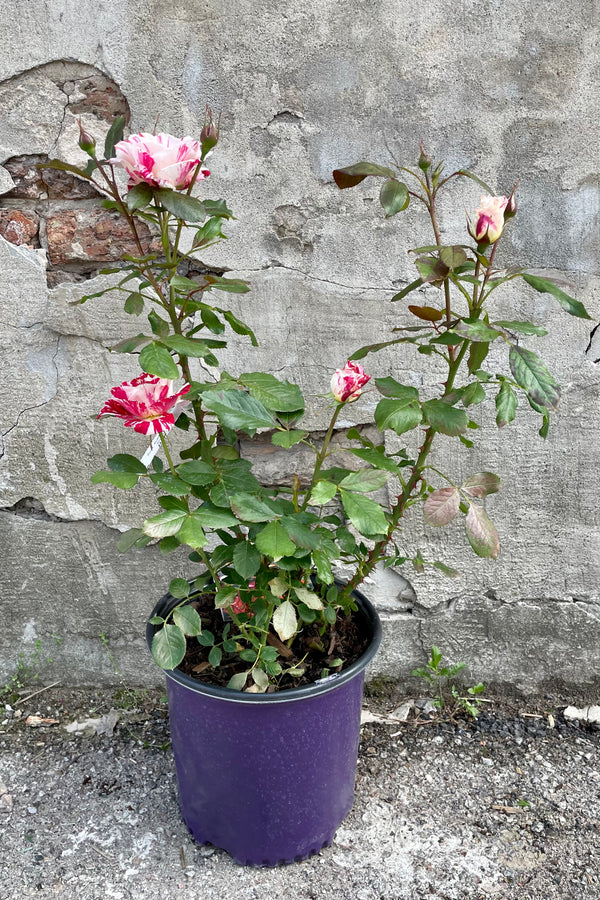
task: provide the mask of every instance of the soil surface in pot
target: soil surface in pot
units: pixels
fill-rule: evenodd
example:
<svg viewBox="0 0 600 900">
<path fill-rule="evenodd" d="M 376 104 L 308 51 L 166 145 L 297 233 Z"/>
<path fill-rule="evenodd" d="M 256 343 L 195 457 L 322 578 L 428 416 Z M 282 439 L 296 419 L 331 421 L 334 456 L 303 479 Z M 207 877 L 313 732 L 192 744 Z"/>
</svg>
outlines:
<svg viewBox="0 0 600 900">
<path fill-rule="evenodd" d="M 305 624 L 290 648 L 273 634 L 269 636 L 268 643 L 280 651 L 279 661 L 284 671 L 277 686 L 271 686 L 267 692 L 279 691 L 306 685 L 347 668 L 363 654 L 371 639 L 360 627 L 357 612 L 346 616 L 339 615 L 335 623 L 328 626 L 321 636 L 318 624 Z M 178 669 L 203 683 L 225 687 L 234 674 L 247 671 L 252 666 L 249 662 L 242 660 L 235 654 L 224 654 L 220 665 L 216 668 L 211 665 L 208 659 L 211 648 L 201 645 L 196 638 L 187 637 L 187 653 Z M 194 598 L 191 604 L 195 607 L 201 618 L 203 630 L 207 629 L 213 633 L 217 645 L 223 640 L 223 630 L 228 621 L 224 619 L 220 610 L 214 608 L 214 596 L 209 593 Z M 301 676 L 286 675 L 284 670 L 297 666 L 305 671 Z M 236 626 L 229 620 L 231 637 L 235 637 Z"/>
</svg>

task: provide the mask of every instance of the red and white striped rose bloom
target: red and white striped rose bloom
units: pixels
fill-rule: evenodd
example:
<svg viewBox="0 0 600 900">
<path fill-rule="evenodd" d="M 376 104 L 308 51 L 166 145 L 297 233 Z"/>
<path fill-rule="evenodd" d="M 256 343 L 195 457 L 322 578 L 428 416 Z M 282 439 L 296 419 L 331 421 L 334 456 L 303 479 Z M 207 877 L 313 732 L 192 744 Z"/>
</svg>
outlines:
<svg viewBox="0 0 600 900">
<path fill-rule="evenodd" d="M 142 182 L 154 187 L 170 188 L 179 190 L 188 188 L 193 179 L 196 168 L 201 161 L 202 155 L 201 143 L 189 136 L 180 140 L 168 134 L 161 133 L 156 135 L 141 132 L 115 144 L 115 157 L 109 162 L 125 169 L 129 176 L 129 187 Z M 210 173 L 208 169 L 201 167 L 196 179 L 205 179 Z"/>
<path fill-rule="evenodd" d="M 182 397 L 189 392 L 191 385 L 187 384 L 178 392 L 173 394 L 173 381 L 143 373 L 136 378 L 111 389 L 112 398 L 105 403 L 97 418 L 104 416 L 115 416 L 124 420 L 124 425 L 146 435 L 155 435 L 161 433 L 168 433 L 174 424 L 176 407 L 187 403 Z"/>
<path fill-rule="evenodd" d="M 365 384 L 370 380 L 371 376 L 366 374 L 362 366 L 349 360 L 342 369 L 336 370 L 331 380 L 331 390 L 335 399 L 339 402 L 351 402 L 358 399 Z"/>
<path fill-rule="evenodd" d="M 472 218 L 467 215 L 467 226 L 469 233 L 477 242 L 490 244 L 496 242 L 502 234 L 505 220 L 505 212 L 508 202 L 508 198 L 504 196 L 496 197 L 489 195 L 482 195 L 479 207 L 475 210 Z"/>
</svg>

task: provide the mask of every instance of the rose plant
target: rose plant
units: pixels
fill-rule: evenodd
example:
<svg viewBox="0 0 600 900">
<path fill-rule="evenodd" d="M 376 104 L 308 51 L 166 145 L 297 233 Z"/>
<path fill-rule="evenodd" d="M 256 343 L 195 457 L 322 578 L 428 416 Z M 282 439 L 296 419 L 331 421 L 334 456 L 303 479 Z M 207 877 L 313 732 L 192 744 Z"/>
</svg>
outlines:
<svg viewBox="0 0 600 900">
<path fill-rule="evenodd" d="M 136 318 L 146 313 L 149 328 L 120 342 L 113 350 L 135 354 L 138 374 L 114 389 L 98 416 L 114 416 L 152 441 L 142 457 L 117 453 L 93 479 L 127 490 L 146 479 L 155 486 L 157 508 L 140 529 L 129 529 L 118 542 L 122 551 L 156 542 L 165 555 L 184 545 L 196 570 L 191 580 L 173 578 L 168 589 L 177 602 L 165 615 L 154 617 L 153 657 L 165 670 L 180 666 L 191 650 L 198 674 L 236 690 L 262 692 L 285 688 L 342 669 L 358 654 L 349 624 L 356 606 L 352 593 L 377 566 L 410 563 L 420 572 L 426 563 L 420 551 L 400 547 L 396 540 L 403 518 L 414 505 L 423 504 L 426 525 L 443 526 L 462 513 L 473 552 L 492 559 L 499 553 L 499 537 L 484 507 L 484 498 L 500 489 L 499 477 L 487 471 L 475 473 L 459 485 L 428 462 L 436 434 L 455 436 L 468 448 L 478 405 L 494 394 L 499 428 L 514 420 L 520 395 L 543 418 L 540 433 L 545 438 L 561 390 L 538 355 L 521 344 L 524 337 L 545 335 L 545 329 L 527 320 L 509 321 L 493 317 L 491 297 L 501 284 L 520 278 L 535 290 L 551 294 L 570 315 L 588 317 L 584 307 L 549 278 L 521 268 L 499 270 L 494 260 L 507 222 L 516 212 L 515 195 L 497 196 L 470 171 L 446 173 L 422 151 L 415 169 L 362 162 L 333 172 L 338 187 L 351 188 L 370 176 L 383 180 L 379 199 L 388 218 L 415 202 L 422 203 L 430 219 L 434 242 L 413 252 L 419 276 L 391 299 L 396 303 L 427 284 L 441 289 L 441 304 L 407 306 L 418 324 L 398 327 L 393 338 L 359 349 L 331 378 L 330 393 L 323 401 L 332 410 L 325 436 L 317 440 L 302 423 L 306 404 L 298 386 L 260 371 L 234 376 L 223 370 L 213 382 L 200 380 L 195 359 L 217 367 L 227 328 L 256 342 L 253 332 L 225 306 L 208 301 L 215 292 L 246 293 L 248 284 L 210 273 L 191 275 L 187 266 L 196 253 L 223 239 L 222 226 L 233 215 L 224 201 L 195 197 L 193 190 L 210 175 L 204 161 L 219 139 L 209 113 L 199 140 L 141 133 L 123 141 L 121 119 L 113 124 L 100 159 L 92 138 L 82 132 L 79 144 L 91 158 L 85 169 L 55 160 L 48 164 L 95 183 L 106 206 L 125 218 L 140 252 L 109 271 L 121 277 L 113 288 L 126 294 L 124 310 Z M 419 449 L 389 451 L 354 428 L 347 433 L 357 468 L 338 465 L 333 458 L 332 440 L 341 411 L 367 389 L 381 394 L 374 416 L 378 429 L 401 436 L 420 428 Z M 311 476 L 296 474 L 285 488 L 261 485 L 239 450 L 239 434 L 254 435 L 267 432 L 273 445 L 290 454 L 297 445 L 309 446 L 315 457 Z M 446 370 L 430 397 L 390 376 L 372 379 L 358 362 L 371 352 L 402 343 L 413 344 L 424 358 L 433 356 Z M 476 180 L 487 192 L 466 225 L 473 243 L 443 245 L 437 206 L 439 192 L 458 176 Z M 485 363 L 491 343 L 500 342 L 509 348 L 507 374 L 487 372 Z M 168 436 L 174 426 L 189 436 L 189 445 L 176 456 Z M 372 496 L 394 478 L 395 497 L 389 508 Z M 149 251 L 142 238 L 142 224 L 159 237 L 161 250 Z M 337 565 L 352 573 L 344 585 L 334 578 Z M 430 563 L 449 576 L 459 574 L 443 561 Z M 119 185 L 118 169 L 127 171 L 128 188 Z M 191 248 L 183 251 L 184 234 Z"/>
</svg>

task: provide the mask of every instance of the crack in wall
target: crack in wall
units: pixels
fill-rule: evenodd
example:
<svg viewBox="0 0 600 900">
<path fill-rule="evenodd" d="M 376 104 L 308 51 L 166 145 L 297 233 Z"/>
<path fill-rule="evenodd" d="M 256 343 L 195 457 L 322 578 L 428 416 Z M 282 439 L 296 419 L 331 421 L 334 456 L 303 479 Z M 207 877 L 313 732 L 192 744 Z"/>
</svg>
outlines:
<svg viewBox="0 0 600 900">
<path fill-rule="evenodd" d="M 59 375 L 58 367 L 56 364 L 56 359 L 60 350 L 60 343 L 63 336 L 58 334 L 56 347 L 54 353 L 51 358 L 51 363 L 54 367 L 55 373 L 55 378 L 54 393 L 48 398 L 41 403 L 26 407 L 20 410 L 14 423 L 6 430 L 0 433 L 1 444 L 0 449 L 0 459 L 3 458 L 6 452 L 6 443 L 4 439 L 15 429 L 19 426 L 21 418 L 28 412 L 36 409 L 40 409 L 54 400 L 58 391 Z M 50 331 L 50 333 L 57 333 Z"/>
</svg>

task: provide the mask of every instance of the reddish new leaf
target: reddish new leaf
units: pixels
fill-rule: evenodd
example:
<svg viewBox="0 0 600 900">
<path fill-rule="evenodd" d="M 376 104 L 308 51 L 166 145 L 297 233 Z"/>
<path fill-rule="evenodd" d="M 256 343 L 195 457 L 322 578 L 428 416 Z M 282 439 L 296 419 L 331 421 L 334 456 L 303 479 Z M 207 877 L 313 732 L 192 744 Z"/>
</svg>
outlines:
<svg viewBox="0 0 600 900">
<path fill-rule="evenodd" d="M 471 497 L 478 498 L 482 498 L 489 494 L 500 491 L 501 482 L 499 477 L 493 473 L 489 472 L 480 472 L 469 477 L 462 485 L 462 490 Z"/>
<path fill-rule="evenodd" d="M 460 503 L 460 494 L 457 487 L 450 486 L 434 491 L 427 499 L 424 506 L 424 519 L 427 524 L 438 527 L 449 524 L 455 517 L 459 511 Z"/>
<path fill-rule="evenodd" d="M 497 558 L 500 547 L 498 534 L 494 525 L 483 507 L 471 503 L 466 518 L 465 527 L 469 542 L 476 555 L 483 558 Z"/>
</svg>

